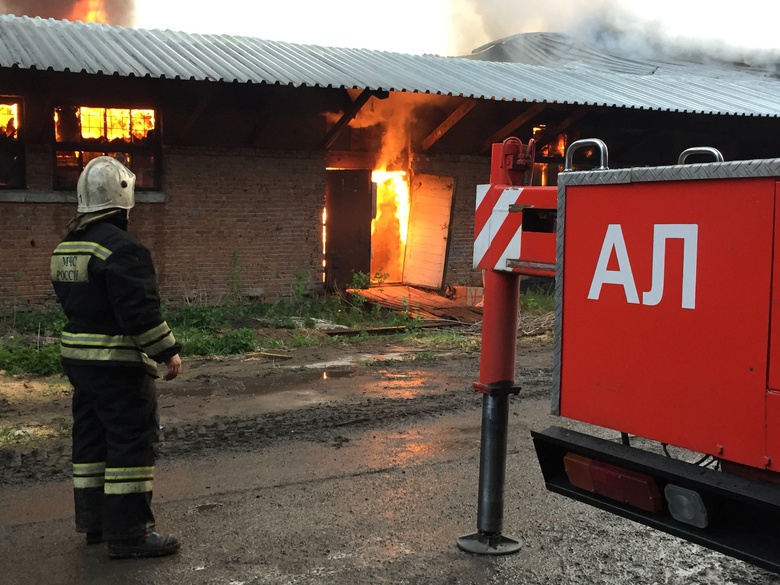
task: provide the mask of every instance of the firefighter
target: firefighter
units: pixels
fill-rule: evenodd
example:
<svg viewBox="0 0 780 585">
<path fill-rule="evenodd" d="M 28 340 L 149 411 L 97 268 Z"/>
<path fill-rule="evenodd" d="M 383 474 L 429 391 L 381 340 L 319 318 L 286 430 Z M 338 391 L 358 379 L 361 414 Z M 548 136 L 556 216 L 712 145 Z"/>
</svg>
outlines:
<svg viewBox="0 0 780 585">
<path fill-rule="evenodd" d="M 77 216 L 67 225 L 68 233 L 51 256 L 51 274 L 54 290 L 68 320 L 61 337 L 61 357 L 63 368 L 74 389 L 72 404 L 73 420 L 72 456 L 76 531 L 86 534 L 87 545 L 106 541 L 109 558 L 152 557 L 174 554 L 180 547 L 177 537 L 154 532 L 155 521 L 151 506 L 154 471 L 154 446 L 159 428 L 155 382 L 158 362 L 166 364 L 165 380 L 175 379 L 181 369 L 180 348 L 162 316 L 154 266 L 148 249 L 127 232 L 129 210 L 133 207 L 135 175 L 115 158 L 100 156 L 87 163 L 77 182 Z"/>
</svg>

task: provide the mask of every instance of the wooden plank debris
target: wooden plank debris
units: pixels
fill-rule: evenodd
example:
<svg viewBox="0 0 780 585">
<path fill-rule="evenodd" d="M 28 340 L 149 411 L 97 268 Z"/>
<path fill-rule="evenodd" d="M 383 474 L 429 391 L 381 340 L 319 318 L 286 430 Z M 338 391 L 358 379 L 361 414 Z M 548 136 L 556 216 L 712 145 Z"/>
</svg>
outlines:
<svg viewBox="0 0 780 585">
<path fill-rule="evenodd" d="M 249 359 L 257 357 L 263 357 L 275 359 L 280 359 L 287 360 L 293 357 L 289 355 L 280 354 L 264 351 L 254 351 L 252 352 L 245 352 L 244 357 Z"/>
<path fill-rule="evenodd" d="M 467 305 L 432 292 L 406 285 L 384 285 L 365 289 L 348 289 L 349 293 L 360 295 L 368 301 L 394 311 L 404 312 L 412 316 L 424 319 L 439 319 L 455 321 L 462 323 L 476 323 L 482 321 L 482 308 Z"/>
<path fill-rule="evenodd" d="M 412 328 L 440 328 L 464 325 L 459 321 L 435 319 L 436 320 L 429 320 L 410 326 L 403 325 L 357 329 L 341 329 L 324 331 L 324 333 L 331 337 L 342 336 L 350 337 L 359 335 L 364 333 L 376 335 L 400 333 Z"/>
</svg>

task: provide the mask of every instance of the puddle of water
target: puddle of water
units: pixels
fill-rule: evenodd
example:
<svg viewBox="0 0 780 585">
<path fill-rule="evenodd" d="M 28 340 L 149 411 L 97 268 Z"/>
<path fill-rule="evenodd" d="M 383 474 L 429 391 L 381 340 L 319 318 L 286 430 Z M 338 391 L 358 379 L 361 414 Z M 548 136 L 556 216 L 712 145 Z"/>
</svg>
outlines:
<svg viewBox="0 0 780 585">
<path fill-rule="evenodd" d="M 304 367 L 308 369 L 312 369 L 323 370 L 331 368 L 345 367 L 346 366 L 354 365 L 355 361 L 352 357 L 339 358 L 340 359 L 323 362 L 319 362 L 305 365 Z"/>
<path fill-rule="evenodd" d="M 355 370 L 324 370 L 320 372 L 295 372 L 262 377 L 242 377 L 238 378 L 222 377 L 212 377 L 201 379 L 196 379 L 197 385 L 190 385 L 172 392 L 161 392 L 159 396 L 209 397 L 216 394 L 229 395 L 250 395 L 269 394 L 282 392 L 323 381 L 354 377 Z"/>
<path fill-rule="evenodd" d="M 235 378 L 224 376 L 205 377 L 172 393 L 160 394 L 160 409 L 178 407 L 176 418 L 183 420 L 199 416 L 203 408 L 209 408 L 209 403 L 218 404 L 226 416 L 250 411 L 255 413 L 271 412 L 335 402 L 357 397 L 401 399 L 409 399 L 427 392 L 440 392 L 443 385 L 447 385 L 447 377 L 422 370 L 395 372 L 384 370 L 331 368 L 318 370 L 278 370 L 269 375 Z"/>
<path fill-rule="evenodd" d="M 362 363 L 381 361 L 403 361 L 408 357 L 403 353 L 387 353 L 385 354 L 359 354 L 345 357 L 330 361 L 307 364 L 305 367 L 309 369 L 315 369 L 324 370 L 330 368 L 334 368 L 354 365 Z"/>
<path fill-rule="evenodd" d="M 355 372 L 352 370 L 344 370 L 340 371 L 330 371 L 332 372 L 324 371 L 321 374 L 321 379 L 324 380 L 344 378 L 350 378 L 354 376 Z"/>
<path fill-rule="evenodd" d="M 373 430 L 363 436 L 363 440 L 356 441 L 356 456 L 367 465 L 376 467 L 405 466 L 415 465 L 438 458 L 447 458 L 467 451 L 472 452 L 478 449 L 481 427 L 464 426 L 455 427 L 443 422 L 410 429 L 402 433 L 392 432 L 383 433 Z"/>
<path fill-rule="evenodd" d="M 355 369 L 324 369 L 320 371 L 301 371 L 280 373 L 269 376 L 213 379 L 205 380 L 203 385 L 184 388 L 175 394 L 193 397 L 207 397 L 215 394 L 232 395 L 266 395 L 284 392 L 316 392 L 320 389 L 325 390 L 329 387 L 322 384 L 334 381 L 359 377 Z M 363 387 L 362 383 L 348 385 L 357 391 L 368 390 L 372 392 L 416 388 L 430 382 L 431 378 L 430 374 L 422 371 L 409 371 L 402 373 L 390 372 L 386 370 L 379 370 L 379 379 L 368 373 L 360 374 L 373 379 Z"/>
</svg>

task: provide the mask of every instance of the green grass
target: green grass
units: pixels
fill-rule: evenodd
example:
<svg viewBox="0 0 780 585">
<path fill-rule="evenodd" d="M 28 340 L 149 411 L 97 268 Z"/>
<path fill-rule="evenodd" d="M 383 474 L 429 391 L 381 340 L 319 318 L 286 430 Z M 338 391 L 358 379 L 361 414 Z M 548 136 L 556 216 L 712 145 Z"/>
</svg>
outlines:
<svg viewBox="0 0 780 585">
<path fill-rule="evenodd" d="M 257 340 L 253 331 L 247 327 L 236 330 L 228 330 L 216 335 L 211 332 L 188 328 L 176 332 L 178 340 L 183 346 L 182 355 L 224 355 L 241 354 L 255 350 L 257 346 Z"/>
<path fill-rule="evenodd" d="M 40 335 L 59 335 L 66 322 L 65 315 L 59 307 L 42 311 L 21 311 L 15 310 L 4 316 L 0 316 L 0 332 L 15 332 L 19 334 Z"/>
<path fill-rule="evenodd" d="M 437 353 L 433 351 L 421 351 L 414 356 L 414 361 L 421 362 L 429 362 L 438 360 L 442 358 L 442 355 Z"/>
<path fill-rule="evenodd" d="M 336 340 L 314 329 L 315 318 L 353 329 L 366 329 L 403 325 L 407 330 L 397 336 L 401 340 L 412 341 L 423 350 L 417 359 L 433 359 L 433 352 L 458 350 L 467 352 L 480 350 L 480 335 L 456 330 L 428 330 L 418 327 L 419 321 L 404 314 L 361 302 L 366 299 L 345 293 L 311 298 L 298 294 L 294 300 L 269 303 L 230 303 L 219 306 L 184 305 L 176 308 L 163 306 L 163 314 L 183 348 L 182 356 L 242 354 L 260 349 L 270 350 L 328 344 Z M 0 369 L 12 374 L 50 375 L 61 373 L 58 338 L 66 321 L 60 307 L 45 311 L 15 311 L 0 319 Z M 521 311 L 542 314 L 554 311 L 554 295 L 545 289 L 522 292 L 520 299 Z M 366 333 L 337 338 L 339 342 L 358 343 L 370 337 Z"/>
<path fill-rule="evenodd" d="M 520 294 L 520 307 L 521 311 L 541 314 L 553 312 L 555 309 L 555 299 L 553 291 L 537 290 L 529 290 Z"/>
<path fill-rule="evenodd" d="M 458 350 L 466 352 L 473 351 L 479 351 L 481 344 L 481 335 L 477 333 L 465 333 L 459 330 L 419 330 L 408 333 L 407 337 L 417 346 L 424 349 L 433 351 Z"/>
<path fill-rule="evenodd" d="M 27 347 L 16 342 L 9 344 L 3 343 L 0 347 L 0 370 L 4 370 L 11 375 L 23 373 L 45 376 L 56 374 L 61 372 L 59 344 L 44 345 L 39 349 L 35 347 Z"/>
<path fill-rule="evenodd" d="M 202 306 L 189 304 L 175 308 L 163 306 L 163 314 L 183 348 L 182 356 L 241 354 L 263 348 L 267 349 L 310 346 L 332 341 L 326 336 L 313 334 L 315 318 L 356 329 L 415 323 L 413 319 L 373 306 L 356 303 L 350 294 L 309 298 L 298 294 L 293 301 L 279 301 L 272 303 L 229 303 L 219 306 Z M 13 311 L 0 319 L 0 369 L 12 374 L 48 375 L 61 373 L 58 338 L 67 320 L 59 306 L 45 311 Z M 275 339 L 260 331 L 291 331 Z"/>
</svg>

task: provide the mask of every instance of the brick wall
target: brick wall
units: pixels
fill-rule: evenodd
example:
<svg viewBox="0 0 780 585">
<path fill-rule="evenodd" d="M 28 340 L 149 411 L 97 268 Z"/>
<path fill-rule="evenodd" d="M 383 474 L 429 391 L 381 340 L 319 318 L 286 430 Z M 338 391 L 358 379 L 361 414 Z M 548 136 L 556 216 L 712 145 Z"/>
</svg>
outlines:
<svg viewBox="0 0 780 585">
<path fill-rule="evenodd" d="M 2 239 L 2 260 L 0 268 L 0 311 L 16 308 L 21 309 L 53 302 L 54 298 L 49 277 L 49 259 L 51 252 L 65 233 L 64 227 L 75 214 L 75 206 L 60 204 L 38 204 L 28 203 L 22 204 L 0 203 L 0 232 Z"/>
<path fill-rule="evenodd" d="M 250 150 L 166 149 L 163 159 L 165 204 L 138 203 L 131 213 L 129 230 L 150 248 L 155 261 L 163 297 L 177 304 L 185 300 L 202 303 L 222 302 L 234 291 L 270 299 L 291 296 L 296 282 L 302 281 L 315 288 L 321 286 L 321 261 L 320 222 L 325 190 L 325 163 L 319 156 L 299 153 L 261 153 Z M 65 233 L 65 225 L 75 214 L 75 203 L 4 203 L 0 204 L 0 237 L 2 242 L 3 260 L 0 270 L 0 310 L 46 305 L 54 302 L 49 276 L 49 255 Z M 28 150 L 28 184 L 44 188 L 46 172 L 50 178 L 50 157 Z"/>
<path fill-rule="evenodd" d="M 202 304 L 221 303 L 237 292 L 266 300 L 291 297 L 296 283 L 302 282 L 314 290 L 321 290 L 321 218 L 325 189 L 325 159 L 318 153 L 286 152 L 262 152 L 250 149 L 219 149 L 195 147 L 167 147 L 163 154 L 163 190 L 167 199 L 165 203 L 138 203 L 131 213 L 129 230 L 149 247 L 155 260 L 162 297 L 176 305 L 186 301 Z M 49 280 L 49 254 L 65 234 L 65 224 L 75 215 L 75 203 L 0 203 L 0 239 L 4 256 L 0 272 L 0 311 L 50 305 L 55 301 Z M 488 181 L 489 160 L 481 157 L 440 157 L 415 161 L 416 172 L 456 177 L 445 284 L 481 286 L 481 273 L 472 269 L 473 226 L 476 185 Z M 45 150 L 27 152 L 28 191 L 46 192 L 51 180 L 51 155 Z"/>
<path fill-rule="evenodd" d="M 296 279 L 303 280 L 310 287 L 321 287 L 321 260 L 320 221 L 325 191 L 325 165 L 323 159 L 303 153 L 277 153 L 261 155 L 254 151 L 228 150 L 170 149 L 165 152 L 165 171 L 163 189 L 169 198 L 164 206 L 147 205 L 131 216 L 131 229 L 154 250 L 163 296 L 174 301 L 188 300 L 201 303 L 222 302 L 239 287 L 242 295 L 250 294 L 268 299 L 291 296 Z"/>
</svg>

